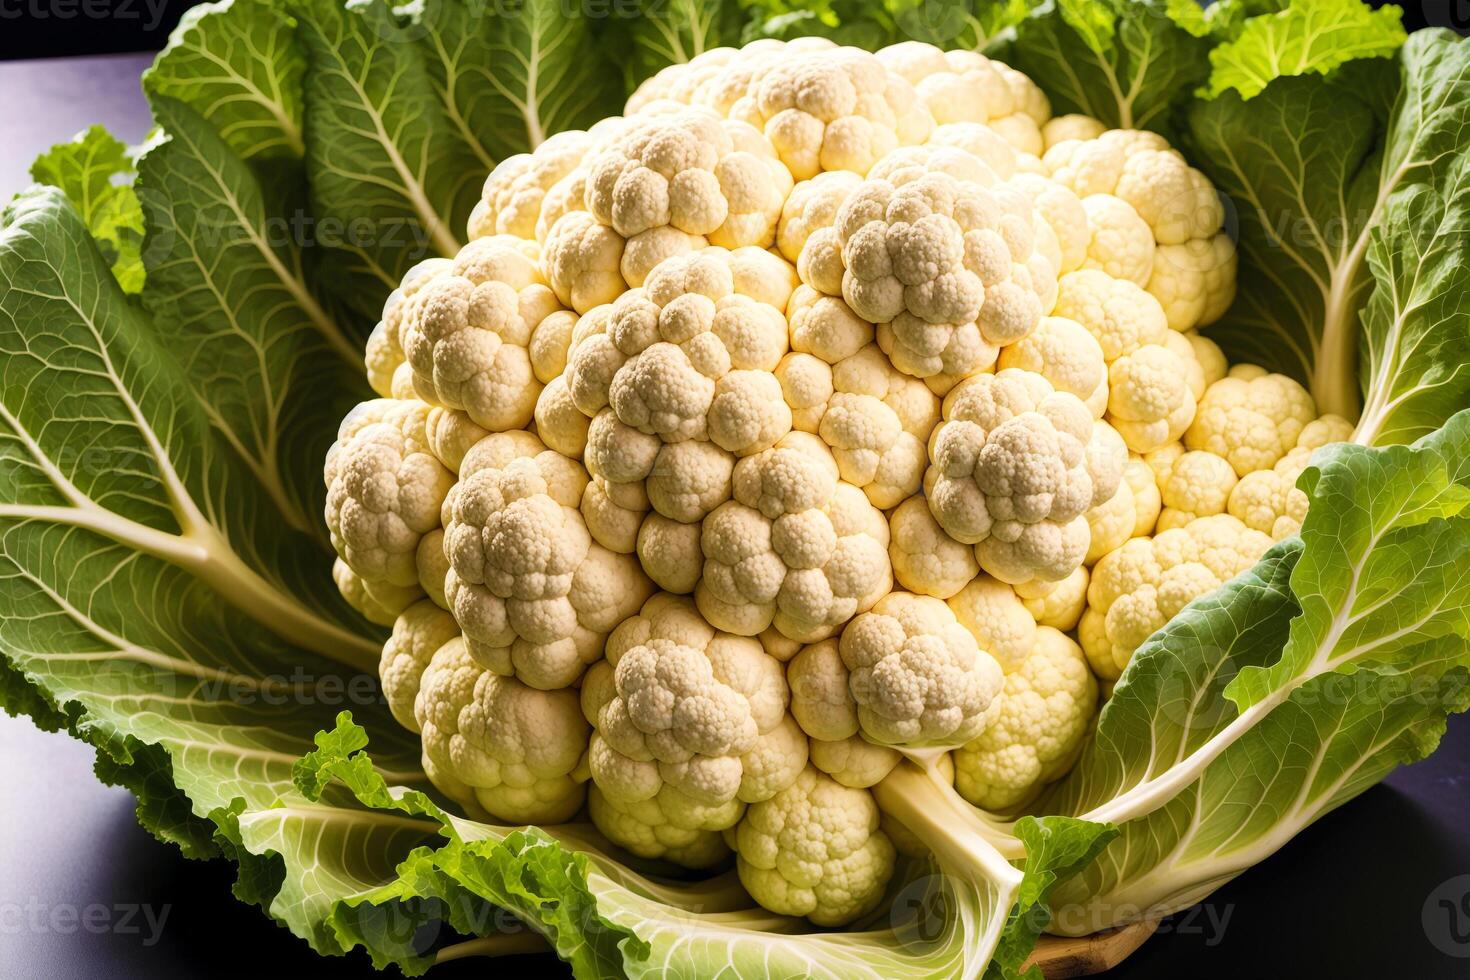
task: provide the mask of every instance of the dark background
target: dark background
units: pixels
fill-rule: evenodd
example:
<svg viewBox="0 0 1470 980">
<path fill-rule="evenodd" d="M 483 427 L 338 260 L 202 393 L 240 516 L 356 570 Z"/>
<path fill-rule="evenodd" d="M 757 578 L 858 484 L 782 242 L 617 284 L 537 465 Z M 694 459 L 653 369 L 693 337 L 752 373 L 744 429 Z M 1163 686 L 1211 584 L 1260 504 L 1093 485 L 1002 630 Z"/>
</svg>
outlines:
<svg viewBox="0 0 1470 980">
<path fill-rule="evenodd" d="M 91 772 L 91 749 L 65 736 L 41 733 L 26 720 L 0 716 L 0 980 L 106 977 L 115 980 L 185 977 L 371 977 L 365 956 L 326 960 L 229 893 L 234 871 L 228 861 L 192 862 L 138 828 L 130 793 L 100 785 Z M 1177 916 L 1111 976 L 1124 980 L 1270 977 L 1433 980 L 1470 977 L 1470 938 L 1457 942 L 1441 900 L 1470 902 L 1470 859 L 1470 718 L 1456 718 L 1437 755 L 1396 775 L 1312 827 L 1274 856 L 1216 892 L 1205 906 Z M 92 122 L 104 122 L 129 143 L 143 138 L 149 122 L 136 82 L 146 55 L 0 64 L 0 201 L 22 186 L 30 158 Z M 104 0 L 0 0 L 0 59 L 89 55 L 160 49 L 189 0 Z M 441 980 L 473 976 L 564 976 L 565 968 L 550 956 L 453 963 L 430 973 Z M 25 927 L 27 908 L 84 910 L 91 905 L 106 908 L 108 928 Z M 1406 23 L 1470 27 L 1470 0 L 1428 0 L 1407 4 Z M 163 919 L 157 938 L 123 920 L 123 907 L 147 906 Z M 1470 905 L 1458 927 L 1470 930 Z"/>
<path fill-rule="evenodd" d="M 0 0 L 0 59 L 45 57 L 155 50 L 161 49 L 182 14 L 199 0 Z M 1457 27 L 1461 31 L 1470 30 L 1470 0 L 1401 0 L 1406 26 L 1413 28 L 1429 25 Z M 1375 6 L 1381 6 L 1381 0 L 1373 0 Z"/>
</svg>

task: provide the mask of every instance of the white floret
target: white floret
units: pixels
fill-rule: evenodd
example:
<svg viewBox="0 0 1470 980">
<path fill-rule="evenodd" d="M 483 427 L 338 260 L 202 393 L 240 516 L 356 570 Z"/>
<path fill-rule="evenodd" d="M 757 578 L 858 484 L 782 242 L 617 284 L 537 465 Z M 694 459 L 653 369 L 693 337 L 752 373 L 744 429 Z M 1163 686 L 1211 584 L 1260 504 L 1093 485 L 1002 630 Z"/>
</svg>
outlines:
<svg viewBox="0 0 1470 980">
<path fill-rule="evenodd" d="M 929 448 L 930 466 L 925 476 L 925 494 L 936 519 L 953 539 L 976 545 L 977 561 L 991 574 L 1013 584 L 1061 581 L 1083 562 L 1090 542 L 1085 512 L 1114 495 L 1127 457 L 1120 441 L 1073 395 L 1055 390 L 1041 375 L 1013 369 L 969 379 L 945 397 L 943 422 L 935 429 Z"/>
<path fill-rule="evenodd" d="M 489 435 L 465 456 L 458 482 L 447 500 L 444 547 L 450 566 L 444 588 L 449 603 L 464 632 L 466 648 L 485 668 L 498 674 L 511 675 L 538 689 L 560 688 L 575 682 L 587 665 L 600 656 L 605 635 L 639 606 L 651 588 L 633 556 L 616 554 L 594 542 L 578 509 L 588 478 L 578 463 L 545 448 L 528 432 Z"/>
<path fill-rule="evenodd" d="M 887 523 L 859 489 L 840 480 L 837 463 L 819 438 L 794 431 L 771 449 L 739 461 L 734 472 L 734 500 L 721 505 L 704 521 L 701 543 L 705 559 L 702 578 L 695 593 L 701 611 L 716 627 L 752 637 L 773 625 L 783 636 L 809 643 L 832 635 L 849 619 L 866 610 L 891 589 Z"/>
</svg>

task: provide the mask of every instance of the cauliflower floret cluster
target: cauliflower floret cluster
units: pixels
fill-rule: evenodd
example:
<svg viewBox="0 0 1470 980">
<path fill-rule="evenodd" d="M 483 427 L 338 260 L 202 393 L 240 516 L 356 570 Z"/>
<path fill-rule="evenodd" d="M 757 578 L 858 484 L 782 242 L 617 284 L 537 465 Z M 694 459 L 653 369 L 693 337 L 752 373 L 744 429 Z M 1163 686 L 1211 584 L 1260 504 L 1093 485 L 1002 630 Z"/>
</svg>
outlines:
<svg viewBox="0 0 1470 980">
<path fill-rule="evenodd" d="M 781 663 L 766 653 L 759 641 L 711 628 L 688 599 L 662 594 L 653 596 L 637 615 L 625 620 L 606 641 L 606 658 L 591 670 L 582 687 L 582 710 L 595 729 L 588 756 L 591 775 L 605 804 L 604 819 L 593 817 L 610 840 L 646 857 L 670 857 L 666 843 L 658 854 L 656 828 L 669 827 L 674 848 L 693 848 L 697 854 L 720 850 L 706 836 L 734 825 L 748 803 L 769 799 L 795 780 L 807 762 L 807 742 L 787 712 L 789 695 Z"/>
<path fill-rule="evenodd" d="M 545 448 L 530 433 L 494 433 L 473 446 L 460 465 L 460 479 L 444 501 L 444 551 L 450 563 L 443 591 L 463 631 L 468 652 L 487 669 L 501 675 L 514 675 L 533 688 L 552 689 L 570 685 L 601 655 L 605 635 L 635 611 L 651 590 L 647 579 L 632 556 L 615 554 L 593 541 L 578 509 L 587 479 L 579 463 Z"/>
<path fill-rule="evenodd" d="M 1210 379 L 1206 363 L 1213 364 L 1218 350 L 1206 339 L 1169 330 L 1163 310 L 1155 299 L 1132 282 L 1094 269 L 1081 269 L 1061 278 L 1053 316 L 1074 322 L 1090 333 L 1102 350 L 1107 370 L 1104 401 L 1097 388 L 1087 397 L 1091 406 L 1106 405 L 1105 416 L 1135 452 L 1145 453 L 1179 439 L 1195 419 L 1198 400 L 1203 396 Z M 1076 358 L 1096 368 L 1089 352 Z M 1050 366 L 1051 373 L 1066 376 L 1061 366 Z"/>
<path fill-rule="evenodd" d="M 751 637 L 772 626 L 785 637 L 807 643 L 830 636 L 855 615 L 868 610 L 892 588 L 887 522 L 860 489 L 841 480 L 837 463 L 825 445 L 809 433 L 793 432 L 771 449 L 739 461 L 734 472 L 734 499 L 718 507 L 704 522 L 701 539 L 705 567 L 695 594 L 701 612 L 717 627 Z"/>
<path fill-rule="evenodd" d="M 1168 529 L 1151 538 L 1136 538 L 1101 559 L 1094 568 L 1088 591 L 1088 607 L 1079 624 L 1079 639 L 1095 672 L 1105 680 L 1116 679 L 1141 644 L 1189 603 L 1254 565 L 1272 543 L 1270 536 L 1247 527 L 1228 513 L 1198 518 L 1183 526 Z"/>
<path fill-rule="evenodd" d="M 918 492 L 927 461 L 925 443 L 939 417 L 939 400 L 921 381 L 896 371 L 878 347 L 872 344 L 832 365 L 810 354 L 788 353 L 776 370 L 785 401 L 792 407 L 794 428 L 817 434 L 832 451 L 843 480 L 863 489 L 872 503 L 881 510 L 893 507 Z"/>
<path fill-rule="evenodd" d="M 897 852 L 880 826 L 879 809 L 868 791 L 846 786 L 808 766 L 795 782 L 771 799 L 753 806 L 735 834 L 738 874 L 747 891 L 765 907 L 780 914 L 806 916 L 816 925 L 835 926 L 849 923 L 875 908 L 893 871 Z"/>
<path fill-rule="evenodd" d="M 882 63 L 912 84 L 937 124 L 978 123 L 997 133 L 1023 153 L 1039 156 L 1044 150 L 1041 128 L 1050 118 L 1050 104 L 1044 93 L 1026 75 L 976 52 L 964 50 L 944 51 L 928 43 L 909 41 L 887 47 L 877 55 Z"/>
<path fill-rule="evenodd" d="M 1303 427 L 1295 445 L 1270 469 L 1250 472 L 1233 484 L 1227 503 L 1228 512 L 1253 529 L 1267 533 L 1275 540 L 1281 540 L 1299 532 L 1307 510 L 1308 497 L 1296 484 L 1316 449 L 1331 443 L 1345 441 L 1351 438 L 1353 425 L 1338 416 L 1324 415 Z"/>
<path fill-rule="evenodd" d="M 977 561 L 987 572 L 1011 584 L 1060 581 L 1083 563 L 1091 538 L 1086 512 L 1116 494 L 1127 455 L 1121 440 L 1074 395 L 1056 391 L 1043 376 L 1009 368 L 997 374 L 972 377 L 945 397 L 943 420 L 930 441 L 930 466 L 925 476 L 925 493 L 937 522 L 957 541 L 975 544 Z"/>
<path fill-rule="evenodd" d="M 1007 675 L 994 720 L 977 739 L 959 748 L 954 755 L 956 789 L 970 802 L 986 810 L 1007 811 L 1026 804 L 1047 784 L 1069 769 L 1080 749 L 1096 708 L 1099 687 L 1078 644 L 1063 633 L 1050 627 L 1037 627 L 1036 645 L 1019 668 Z"/>
<path fill-rule="evenodd" d="M 437 649 L 423 672 L 414 705 L 414 726 L 421 734 L 425 771 L 439 789 L 477 814 L 482 810 L 497 819 L 518 823 L 553 823 L 567 821 L 581 808 L 585 797 L 585 780 L 578 771 L 591 732 L 581 713 L 576 692 L 569 690 L 540 690 L 484 668 L 457 636 Z"/>
<path fill-rule="evenodd" d="M 440 509 L 453 484 L 453 474 L 431 451 L 427 427 L 432 409 L 418 401 L 380 399 L 360 404 L 344 419 L 336 442 L 329 450 L 323 472 L 327 488 L 325 516 L 335 550 L 352 575 L 339 577 L 355 587 L 343 590 L 349 599 L 359 596 L 359 608 L 373 608 L 394 616 L 425 591 L 420 578 L 420 546 L 425 537 L 440 526 Z"/>
<path fill-rule="evenodd" d="M 1135 130 L 1113 130 L 1094 134 L 1101 124 L 1064 117 L 1053 122 L 1042 163 L 1053 179 L 1074 191 L 1083 201 L 1091 233 L 1085 266 L 1138 284 L 1158 300 L 1171 328 L 1181 331 L 1212 323 L 1223 314 L 1235 294 L 1236 258 L 1233 242 L 1222 228 L 1225 216 L 1220 197 L 1204 175 L 1192 166 L 1157 133 Z"/>
<path fill-rule="evenodd" d="M 424 774 L 470 817 L 506 823 L 586 823 L 626 853 L 695 870 L 729 867 L 764 908 L 832 927 L 864 919 L 882 901 L 900 854 L 924 858 L 926 842 L 878 809 L 903 778 L 937 779 L 985 811 L 1013 814 L 1067 773 L 1133 653 L 1188 604 L 1251 566 L 1275 541 L 1299 532 L 1309 500 L 1295 485 L 1318 447 L 1352 436 L 1347 421 L 1323 415 L 1297 381 L 1227 359 L 1197 328 L 1221 316 L 1235 289 L 1235 258 L 1218 195 L 1160 136 L 1060 115 L 1026 76 L 984 55 L 907 41 L 874 54 L 806 38 L 710 50 L 647 80 L 621 115 L 507 158 L 488 176 L 458 256 L 426 259 L 407 272 L 366 344 L 364 369 L 377 395 L 345 418 L 323 467 L 334 579 L 349 604 L 385 631 L 378 675 L 393 718 L 421 738 Z"/>
<path fill-rule="evenodd" d="M 629 101 L 630 113 L 659 112 L 667 100 L 686 101 L 749 124 L 764 134 L 797 181 L 824 171 L 849 170 L 861 175 L 895 147 L 924 142 L 934 125 L 933 119 L 908 82 L 888 70 L 874 54 L 852 48 L 839 48 L 812 38 L 784 45 L 772 45 L 732 60 L 722 52 L 708 52 L 681 66 L 666 69 L 647 82 Z"/>
<path fill-rule="evenodd" d="M 590 473 L 610 484 L 644 484 L 651 506 L 665 516 L 687 523 L 701 518 L 728 497 L 734 458 L 766 450 L 790 430 L 792 417 L 774 372 L 788 347 L 784 310 L 792 285 L 787 264 L 757 248 L 729 252 L 714 247 L 663 262 L 642 286 L 585 315 L 574 333 L 565 376 L 571 402 L 589 419 L 583 456 Z"/>
<path fill-rule="evenodd" d="M 895 181 L 878 177 L 863 182 L 842 204 L 830 229 L 818 229 L 808 237 L 797 266 L 804 282 L 826 295 L 841 295 L 854 314 L 877 325 L 877 341 L 899 370 L 925 380 L 939 393 L 994 364 L 1000 346 L 1016 342 L 1036 328 L 1054 286 L 1055 269 L 1035 249 L 1035 221 L 1028 201 L 1019 193 L 991 190 L 943 172 L 914 168 L 893 174 Z"/>
<path fill-rule="evenodd" d="M 873 743 L 907 749 L 952 748 L 979 735 L 993 715 L 1002 682 L 1002 669 L 940 599 L 894 591 L 848 624 L 837 643 L 830 640 L 804 648 L 788 666 L 794 713 L 810 736 L 829 741 L 843 740 L 859 732 Z"/>
</svg>

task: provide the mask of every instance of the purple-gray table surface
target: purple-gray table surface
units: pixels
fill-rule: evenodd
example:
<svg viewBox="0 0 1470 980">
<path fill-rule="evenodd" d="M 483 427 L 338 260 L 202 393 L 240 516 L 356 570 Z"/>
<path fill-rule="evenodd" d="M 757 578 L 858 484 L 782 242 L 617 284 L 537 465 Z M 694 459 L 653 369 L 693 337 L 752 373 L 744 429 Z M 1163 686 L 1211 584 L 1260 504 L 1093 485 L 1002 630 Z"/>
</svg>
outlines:
<svg viewBox="0 0 1470 980">
<path fill-rule="evenodd" d="M 372 968 L 360 953 L 343 960 L 322 960 L 297 939 L 230 895 L 231 867 L 224 861 L 192 862 L 138 828 L 129 792 L 100 785 L 91 771 L 91 749 L 63 735 L 40 732 L 27 720 L 0 715 L 0 978 L 136 978 L 310 974 L 318 978 L 370 976 Z M 1431 980 L 1470 976 L 1470 720 L 1458 718 L 1434 758 L 1405 769 L 1304 832 L 1285 849 L 1216 892 L 1204 905 L 1166 921 L 1160 933 L 1111 975 L 1123 980 L 1249 976 Z M 0 200 L 26 185 L 29 164 L 38 152 L 95 122 L 105 123 L 123 140 L 135 143 L 146 134 L 150 120 L 136 80 L 151 55 L 127 55 L 0 64 Z M 564 969 L 548 956 L 453 964 L 430 975 L 556 976 Z"/>
</svg>

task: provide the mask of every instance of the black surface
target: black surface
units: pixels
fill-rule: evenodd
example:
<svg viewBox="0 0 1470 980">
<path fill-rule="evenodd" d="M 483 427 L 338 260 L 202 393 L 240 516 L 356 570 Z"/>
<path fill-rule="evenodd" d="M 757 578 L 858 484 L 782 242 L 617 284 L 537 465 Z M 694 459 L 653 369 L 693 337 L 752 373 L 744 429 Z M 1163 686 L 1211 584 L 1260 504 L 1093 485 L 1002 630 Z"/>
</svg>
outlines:
<svg viewBox="0 0 1470 980">
<path fill-rule="evenodd" d="M 363 955 L 325 961 L 261 913 L 231 897 L 232 866 L 225 862 L 190 862 L 137 827 L 129 793 L 101 786 L 91 772 L 91 750 L 65 736 L 38 732 L 27 720 L 0 716 L 0 980 L 94 978 L 134 980 L 181 977 L 366 977 L 372 972 Z M 1470 876 L 1470 837 L 1470 719 L 1457 718 L 1436 756 L 1404 770 L 1303 833 L 1277 854 L 1218 891 L 1203 909 L 1177 916 L 1113 975 L 1121 980 L 1275 977 L 1430 980 L 1470 977 Z M 23 184 L 29 160 L 41 149 L 93 121 L 105 122 L 124 139 L 137 140 L 147 131 L 147 118 L 135 81 L 146 59 L 134 58 L 0 65 L 0 93 L 25 92 L 25 99 L 0 101 L 0 199 Z M 565 969 L 550 956 L 456 963 L 434 970 L 433 977 L 564 975 Z M 147 907 L 162 926 L 155 937 L 140 909 Z M 1441 898 L 1458 910 L 1454 924 Z"/>
</svg>

